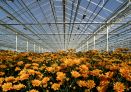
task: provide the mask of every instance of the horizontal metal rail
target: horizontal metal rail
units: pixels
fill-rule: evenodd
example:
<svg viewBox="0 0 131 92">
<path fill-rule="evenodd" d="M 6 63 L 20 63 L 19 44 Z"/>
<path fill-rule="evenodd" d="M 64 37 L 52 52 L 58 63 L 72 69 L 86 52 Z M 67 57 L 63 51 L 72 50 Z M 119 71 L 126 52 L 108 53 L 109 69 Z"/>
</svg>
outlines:
<svg viewBox="0 0 131 92">
<path fill-rule="evenodd" d="M 110 23 L 102 22 L 82 22 L 84 23 L 77 22 L 73 23 L 67 22 L 61 22 L 53 23 L 55 22 L 52 22 L 48 23 L 20 23 L 22 24 L 16 23 L 0 23 L 0 25 L 40 25 L 53 24 L 106 24 L 104 25 L 109 24 L 131 24 L 131 22 L 127 23 L 128 22 L 114 22 Z"/>
<path fill-rule="evenodd" d="M 70 33 L 56 33 L 54 34 L 50 33 L 47 33 L 43 34 L 34 34 L 37 35 L 70 35 Z M 95 34 L 93 33 L 72 33 L 72 35 L 90 35 Z M 109 35 L 113 35 L 124 34 L 131 34 L 131 33 L 109 33 Z M 97 35 L 106 35 L 106 33 L 95 33 Z M 35 35 L 33 34 L 16 34 L 19 35 Z M 1 35 L 17 35 L 15 34 L 0 34 Z"/>
</svg>

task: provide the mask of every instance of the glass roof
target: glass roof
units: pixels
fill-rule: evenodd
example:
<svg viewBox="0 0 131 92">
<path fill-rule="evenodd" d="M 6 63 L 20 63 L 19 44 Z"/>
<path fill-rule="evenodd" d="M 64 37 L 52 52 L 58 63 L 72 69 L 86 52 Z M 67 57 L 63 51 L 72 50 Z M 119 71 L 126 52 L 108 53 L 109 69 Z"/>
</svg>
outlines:
<svg viewBox="0 0 131 92">
<path fill-rule="evenodd" d="M 29 51 L 33 51 L 34 46 L 35 46 L 35 50 L 42 49 L 46 51 L 55 51 L 61 49 L 65 50 L 66 49 L 71 48 L 80 49 L 81 46 L 86 46 L 86 42 L 89 41 L 90 49 L 93 47 L 93 37 L 94 33 L 98 31 L 104 35 L 96 35 L 96 46 L 98 48 L 103 48 L 104 44 L 106 44 L 106 41 L 104 41 L 106 38 L 106 29 L 107 23 L 114 22 L 117 24 L 111 24 L 107 26 L 111 26 L 108 31 L 113 33 L 112 30 L 115 30 L 122 26 L 131 20 L 131 14 L 130 10 L 131 6 L 129 0 L 0 0 L 0 35 L 0 42 L 1 46 L 0 49 L 15 49 L 16 47 L 16 37 L 17 35 L 17 39 L 18 51 L 26 51 L 27 47 L 27 43 L 28 41 L 28 45 Z M 109 42 L 110 40 L 112 46 L 116 40 L 112 37 L 114 36 L 110 35 Z M 124 28 L 129 28 L 129 31 L 131 31 L 129 25 L 128 25 Z M 100 43 L 103 39 L 103 44 L 101 47 Z M 122 32 L 126 29 L 122 28 Z M 117 19 L 122 18 L 119 20 Z M 113 41 L 112 39 L 114 39 L 114 42 Z M 121 16 L 123 17 L 118 17 Z"/>
</svg>

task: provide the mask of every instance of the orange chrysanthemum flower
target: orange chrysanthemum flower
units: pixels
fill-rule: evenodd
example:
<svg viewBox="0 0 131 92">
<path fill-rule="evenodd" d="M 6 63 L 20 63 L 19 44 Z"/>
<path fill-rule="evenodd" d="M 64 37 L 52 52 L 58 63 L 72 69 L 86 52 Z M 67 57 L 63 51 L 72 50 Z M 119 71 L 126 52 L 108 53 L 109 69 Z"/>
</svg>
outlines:
<svg viewBox="0 0 131 92">
<path fill-rule="evenodd" d="M 121 67 L 123 68 L 119 68 L 121 69 L 119 70 L 121 75 L 125 78 L 127 79 L 125 80 L 131 81 L 131 68 L 129 67 Z"/>
<path fill-rule="evenodd" d="M 32 61 L 33 57 L 29 56 L 27 59 L 31 61 Z"/>
<path fill-rule="evenodd" d="M 77 84 L 81 87 L 86 87 L 87 86 L 87 82 L 82 80 L 78 80 L 80 81 L 77 81 Z"/>
<path fill-rule="evenodd" d="M 39 64 L 37 63 L 32 63 L 33 66 L 35 66 L 39 67 Z"/>
<path fill-rule="evenodd" d="M 36 76 L 37 75 L 41 75 L 42 73 L 38 71 L 35 71 Z"/>
<path fill-rule="evenodd" d="M 7 66 L 3 64 L 1 66 L 0 64 L 0 69 L 5 69 Z"/>
<path fill-rule="evenodd" d="M 94 76 L 99 76 L 99 75 L 102 71 L 98 69 L 96 69 L 90 72 L 90 74 Z"/>
<path fill-rule="evenodd" d="M 7 82 L 11 82 L 15 80 L 16 79 L 12 76 L 8 76 L 10 77 L 6 77 L 5 80 Z"/>
<path fill-rule="evenodd" d="M 28 72 L 26 71 L 28 70 L 24 69 L 20 71 L 18 75 L 26 74 Z"/>
<path fill-rule="evenodd" d="M 19 66 L 23 65 L 25 63 L 22 61 L 20 61 L 16 64 Z"/>
<path fill-rule="evenodd" d="M 59 90 L 60 86 L 61 85 L 57 83 L 53 83 L 55 84 L 52 84 L 51 88 L 56 91 L 57 90 Z"/>
<path fill-rule="evenodd" d="M 103 80 L 101 81 L 100 82 L 100 86 L 108 86 L 109 83 L 111 83 L 107 80 Z"/>
<path fill-rule="evenodd" d="M 55 67 L 55 71 L 57 72 L 61 70 L 62 68 L 60 66 L 56 66 L 58 67 Z"/>
<path fill-rule="evenodd" d="M 35 76 L 39 79 L 42 79 L 43 78 L 43 74 L 42 74 Z"/>
<path fill-rule="evenodd" d="M 81 60 L 76 58 L 77 59 L 73 59 L 73 64 L 79 65 L 81 62 Z M 70 63 L 71 63 L 71 62 L 70 61 Z"/>
<path fill-rule="evenodd" d="M 54 68 L 52 67 L 48 67 L 45 69 L 49 72 L 53 72 L 54 70 Z"/>
<path fill-rule="evenodd" d="M 34 75 L 35 73 L 36 72 L 32 69 L 28 69 L 30 70 L 27 70 L 29 75 Z"/>
<path fill-rule="evenodd" d="M 61 81 L 66 78 L 66 74 L 62 72 L 58 72 L 56 73 L 57 75 L 56 79 Z"/>
<path fill-rule="evenodd" d="M 20 79 L 19 75 L 18 78 L 17 76 L 13 82 L 14 83 L 19 81 Z"/>
<path fill-rule="evenodd" d="M 106 92 L 107 88 L 107 86 L 97 86 L 97 91 L 100 92 Z"/>
<path fill-rule="evenodd" d="M 26 86 L 22 84 L 17 84 L 19 85 L 13 85 L 13 89 L 17 90 L 21 90 L 21 89 L 26 87 Z"/>
<path fill-rule="evenodd" d="M 65 60 L 61 60 L 63 61 L 65 66 L 72 66 L 73 64 L 73 60 L 71 59 L 63 59 Z"/>
<path fill-rule="evenodd" d="M 95 84 L 94 80 L 88 80 L 87 83 L 87 88 L 91 89 L 95 87 L 96 84 Z"/>
<path fill-rule="evenodd" d="M 29 92 L 40 92 L 38 90 L 32 89 L 32 90 L 27 91 Z"/>
<path fill-rule="evenodd" d="M 110 71 L 106 73 L 105 72 L 105 76 L 108 78 L 112 78 L 114 74 L 114 72 L 110 72 Z"/>
<path fill-rule="evenodd" d="M 31 82 L 33 86 L 40 86 L 41 82 L 40 80 L 34 79 L 36 80 L 32 80 Z"/>
<path fill-rule="evenodd" d="M 79 69 L 82 71 L 88 71 L 89 69 L 86 65 L 82 64 L 84 65 L 81 65 Z"/>
<path fill-rule="evenodd" d="M 25 64 L 24 68 L 29 68 L 31 65 L 32 64 Z"/>
<path fill-rule="evenodd" d="M 16 67 L 15 70 L 16 71 L 20 71 L 21 70 L 20 67 Z"/>
<path fill-rule="evenodd" d="M 117 92 L 124 92 L 124 88 L 125 88 L 124 84 L 120 82 L 116 82 L 113 87 L 113 89 Z"/>
<path fill-rule="evenodd" d="M 0 87 L 1 87 L 4 80 L 5 79 L 1 77 L 0 80 Z"/>
<path fill-rule="evenodd" d="M 12 83 L 8 82 L 10 83 L 5 83 L 2 85 L 2 89 L 3 91 L 7 91 L 12 90 Z"/>
<path fill-rule="evenodd" d="M 82 71 L 81 74 L 81 76 L 85 78 L 88 77 L 89 72 L 87 71 Z"/>
<path fill-rule="evenodd" d="M 109 72 L 111 71 L 107 72 L 106 72 L 104 76 L 104 74 L 100 74 L 99 77 L 101 80 L 105 80 L 110 79 L 113 77 L 114 73 L 115 72 Z"/>
<path fill-rule="evenodd" d="M 71 73 L 74 78 L 77 78 L 81 76 L 79 72 L 76 71 L 72 71 Z"/>
<path fill-rule="evenodd" d="M 100 81 L 99 87 L 98 85 L 97 88 L 98 92 L 106 92 L 107 89 L 110 82 L 107 80 L 104 80 Z"/>
<path fill-rule="evenodd" d="M 51 79 L 48 77 L 44 77 L 42 80 L 42 84 L 47 84 L 47 82 Z"/>
<path fill-rule="evenodd" d="M 46 67 L 47 66 L 42 66 L 38 69 L 40 70 L 44 70 Z"/>
<path fill-rule="evenodd" d="M 32 66 L 32 69 L 36 70 L 40 69 L 36 66 Z"/>
<path fill-rule="evenodd" d="M 0 76 L 2 76 L 6 74 L 4 72 L 0 72 Z"/>
<path fill-rule="evenodd" d="M 22 74 L 19 79 L 21 80 L 25 80 L 29 78 L 29 74 Z"/>
</svg>

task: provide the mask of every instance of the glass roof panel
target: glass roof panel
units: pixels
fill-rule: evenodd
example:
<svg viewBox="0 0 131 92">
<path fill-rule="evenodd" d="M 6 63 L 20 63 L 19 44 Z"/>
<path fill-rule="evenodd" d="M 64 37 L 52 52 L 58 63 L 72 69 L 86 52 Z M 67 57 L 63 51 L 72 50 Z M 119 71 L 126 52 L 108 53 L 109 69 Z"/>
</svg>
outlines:
<svg viewBox="0 0 131 92">
<path fill-rule="evenodd" d="M 0 42 L 4 46 L 15 48 L 15 33 L 19 34 L 21 37 L 25 38 L 25 39 L 19 38 L 20 43 L 18 43 L 20 50 L 22 50 L 22 46 L 24 46 L 23 49 L 27 49 L 26 48 L 22 43 L 26 45 L 26 38 L 30 40 L 30 47 L 32 51 L 33 49 L 32 47 L 35 42 L 38 48 L 40 46 L 46 49 L 52 49 L 56 50 L 56 48 L 59 49 L 69 49 L 64 47 L 75 47 L 75 48 L 79 47 L 81 43 L 86 43 L 86 41 L 90 39 L 91 40 L 90 44 L 93 44 L 91 39 L 94 39 L 89 37 L 92 37 L 94 32 L 101 31 L 102 33 L 106 33 L 105 28 L 106 30 L 106 22 L 114 21 L 117 22 L 128 22 L 131 18 L 129 13 L 130 7 L 126 7 L 130 5 L 128 1 L 130 0 L 14 0 L 10 0 L 4 1 L 6 0 L 1 0 L 0 3 L 0 23 L 5 25 L 0 25 L 1 32 L 0 34 L 7 34 L 9 30 L 9 34 L 14 34 L 8 37 L 13 39 L 13 40 L 6 38 L 8 43 L 10 44 L 5 44 L 5 38 L 2 36 L 0 36 L 0 39 L 3 39 L 3 42 Z M 106 36 L 105 35 L 99 36 L 99 35 L 95 38 L 98 39 L 102 39 Z M 118 24 L 115 29 L 124 25 L 120 24 Z M 121 10 L 121 12 L 125 10 L 125 12 L 124 13 L 120 13 L 116 10 Z M 114 30 L 111 27 L 109 31 Z M 3 30 L 2 27 L 3 27 L 7 28 Z M 98 45 L 100 41 L 97 40 Z M 93 34 L 88 34 L 88 33 L 92 33 Z M 103 42 L 106 39 L 102 40 Z M 120 16 L 124 16 L 124 18 L 122 17 Z M 55 44 L 58 43 L 60 44 Z"/>
</svg>

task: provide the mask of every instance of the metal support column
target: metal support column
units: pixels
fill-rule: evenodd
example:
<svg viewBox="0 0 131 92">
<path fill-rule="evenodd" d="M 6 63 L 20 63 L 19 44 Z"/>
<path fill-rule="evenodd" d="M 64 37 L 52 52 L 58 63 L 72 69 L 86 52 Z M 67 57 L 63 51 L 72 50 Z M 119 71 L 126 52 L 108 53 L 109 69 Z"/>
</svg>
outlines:
<svg viewBox="0 0 131 92">
<path fill-rule="evenodd" d="M 80 44 L 80 51 L 82 51 L 82 46 Z"/>
<path fill-rule="evenodd" d="M 28 51 L 28 39 L 27 41 L 27 53 Z"/>
<path fill-rule="evenodd" d="M 95 34 L 94 36 L 94 51 L 95 49 Z"/>
<path fill-rule="evenodd" d="M 107 42 L 106 49 L 108 52 L 109 49 L 109 45 L 108 47 L 109 41 L 108 37 L 109 38 L 108 25 L 107 27 L 107 31 L 106 29 L 107 33 Z"/>
<path fill-rule="evenodd" d="M 42 54 L 44 52 L 42 47 Z"/>
<path fill-rule="evenodd" d="M 88 40 L 87 43 L 87 52 L 89 48 L 88 47 Z"/>
<path fill-rule="evenodd" d="M 34 44 L 34 53 L 35 51 L 35 42 Z"/>
<path fill-rule="evenodd" d="M 16 52 L 18 49 L 18 36 L 16 32 Z"/>
<path fill-rule="evenodd" d="M 39 54 L 40 52 L 40 45 L 39 47 Z"/>
</svg>

